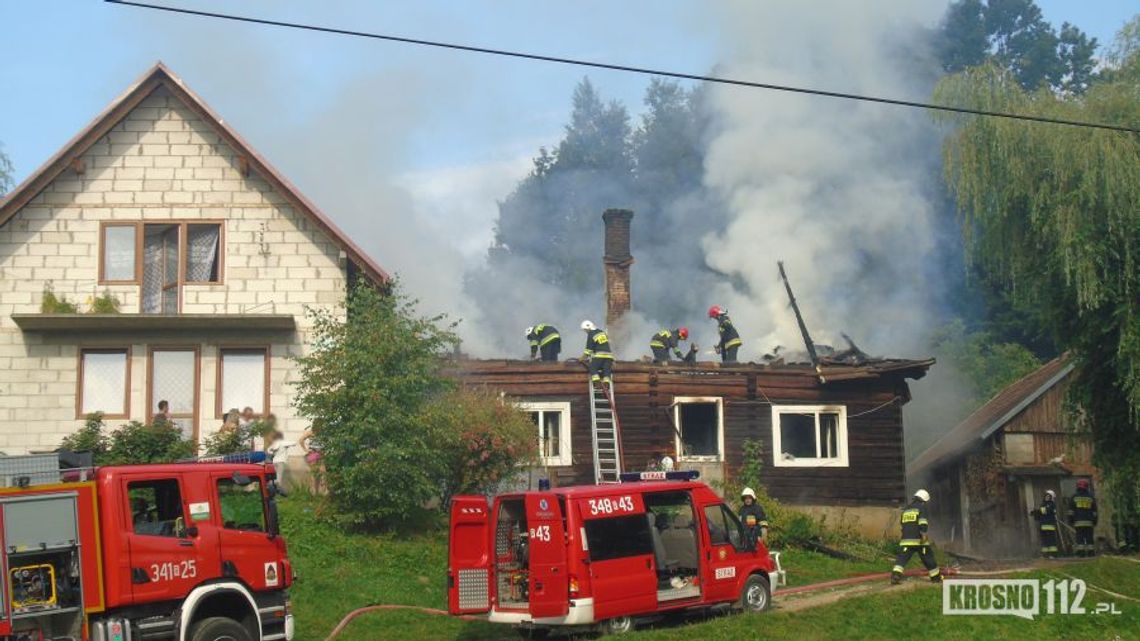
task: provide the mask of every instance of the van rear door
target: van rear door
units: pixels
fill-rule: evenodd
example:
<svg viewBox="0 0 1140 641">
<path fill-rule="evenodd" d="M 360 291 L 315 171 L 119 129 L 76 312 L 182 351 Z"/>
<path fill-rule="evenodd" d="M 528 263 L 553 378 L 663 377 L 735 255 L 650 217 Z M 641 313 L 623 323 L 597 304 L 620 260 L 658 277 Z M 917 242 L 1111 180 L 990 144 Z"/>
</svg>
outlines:
<svg viewBox="0 0 1140 641">
<path fill-rule="evenodd" d="M 549 493 L 527 493 L 525 501 L 528 530 L 529 596 L 529 611 L 533 618 L 557 617 L 566 615 L 569 610 L 569 584 L 566 555 L 567 551 L 562 510 L 556 495 Z"/>
<path fill-rule="evenodd" d="M 457 496 L 452 499 L 449 530 L 448 563 L 448 607 L 450 615 L 486 613 L 490 608 L 491 569 L 489 509 L 487 499 L 482 496 Z"/>
</svg>

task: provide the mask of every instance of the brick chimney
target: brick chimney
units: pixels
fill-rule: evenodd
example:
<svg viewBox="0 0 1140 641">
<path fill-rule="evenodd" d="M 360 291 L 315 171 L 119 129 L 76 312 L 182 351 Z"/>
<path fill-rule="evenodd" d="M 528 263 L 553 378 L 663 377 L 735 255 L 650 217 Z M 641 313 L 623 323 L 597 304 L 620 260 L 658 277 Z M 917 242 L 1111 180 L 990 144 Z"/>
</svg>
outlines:
<svg viewBox="0 0 1140 641">
<path fill-rule="evenodd" d="M 624 316 L 631 308 L 630 283 L 630 267 L 634 261 L 630 251 L 630 224 L 634 212 L 626 209 L 608 209 L 603 213 L 604 229 L 604 251 L 603 262 L 605 273 L 606 315 L 606 326 L 611 336 L 623 344 L 628 337 L 622 321 Z"/>
</svg>

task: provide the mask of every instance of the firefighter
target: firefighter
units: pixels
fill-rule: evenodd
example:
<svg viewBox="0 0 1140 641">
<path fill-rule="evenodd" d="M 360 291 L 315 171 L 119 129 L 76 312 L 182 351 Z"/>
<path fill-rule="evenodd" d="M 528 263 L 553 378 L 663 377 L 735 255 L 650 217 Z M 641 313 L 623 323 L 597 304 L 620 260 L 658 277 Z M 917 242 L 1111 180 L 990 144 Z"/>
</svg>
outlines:
<svg viewBox="0 0 1140 641">
<path fill-rule="evenodd" d="M 939 584 L 942 580 L 942 575 L 934 557 L 933 551 L 927 535 L 928 523 L 926 504 L 930 498 L 929 493 L 922 488 L 914 493 L 912 500 L 902 512 L 900 519 L 901 531 L 900 549 L 891 573 L 891 584 L 897 584 L 902 580 L 905 567 L 914 554 L 918 553 L 931 581 Z"/>
<path fill-rule="evenodd" d="M 585 348 L 583 354 L 583 359 L 587 361 L 592 383 L 601 382 L 608 385 L 612 383 L 612 369 L 614 357 L 608 338 L 604 330 L 598 329 L 590 320 L 584 320 L 580 326 L 587 336 Z"/>
<path fill-rule="evenodd" d="M 756 500 L 756 493 L 749 487 L 745 487 L 741 494 L 742 506 L 739 513 L 750 539 L 754 543 L 758 540 L 766 542 L 767 532 L 769 526 L 764 509 Z"/>
<path fill-rule="evenodd" d="M 1042 555 L 1046 557 L 1054 557 L 1058 554 L 1057 520 L 1054 490 L 1046 490 L 1042 505 L 1028 513 L 1038 521 L 1041 550 Z"/>
<path fill-rule="evenodd" d="M 654 358 L 655 364 L 668 364 L 670 361 L 670 349 L 678 359 L 682 359 L 686 358 L 679 348 L 679 342 L 688 339 L 689 334 L 686 327 L 681 327 L 671 331 L 667 329 L 662 329 L 651 337 L 650 345 Z"/>
<path fill-rule="evenodd" d="M 561 348 L 561 341 L 559 333 L 554 326 L 540 323 L 531 327 L 526 327 L 526 336 L 530 346 L 530 356 L 532 360 L 539 359 L 546 362 L 557 361 Z"/>
<path fill-rule="evenodd" d="M 716 353 L 720 354 L 723 363 L 737 363 L 737 352 L 742 343 L 738 333 L 728 316 L 727 310 L 715 305 L 708 309 L 708 318 L 717 320 L 718 324 L 719 342 L 715 348 Z"/>
<path fill-rule="evenodd" d="M 1076 494 L 1069 500 L 1068 518 L 1075 531 L 1075 551 L 1078 556 L 1093 556 L 1095 552 L 1093 533 L 1098 520 L 1098 514 L 1096 500 L 1090 493 L 1090 485 L 1088 479 L 1078 479 Z"/>
</svg>

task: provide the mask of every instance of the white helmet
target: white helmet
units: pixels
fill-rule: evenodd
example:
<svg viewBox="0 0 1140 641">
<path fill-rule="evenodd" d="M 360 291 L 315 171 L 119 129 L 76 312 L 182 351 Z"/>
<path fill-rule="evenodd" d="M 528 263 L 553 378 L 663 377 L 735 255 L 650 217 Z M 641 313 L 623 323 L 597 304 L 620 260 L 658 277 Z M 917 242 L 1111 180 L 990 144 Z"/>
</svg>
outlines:
<svg viewBox="0 0 1140 641">
<path fill-rule="evenodd" d="M 592 331 L 596 329 L 596 326 L 589 320 L 583 320 L 580 326 L 582 330 L 587 331 Z"/>
<path fill-rule="evenodd" d="M 749 487 L 745 487 L 741 493 L 741 497 L 750 497 L 754 499 L 757 497 L 753 489 Z"/>
<path fill-rule="evenodd" d="M 924 489 L 918 489 L 914 494 L 914 496 L 924 502 L 928 502 L 930 500 L 930 496 L 928 492 Z"/>
<path fill-rule="evenodd" d="M 1045 495 L 1047 498 L 1054 499 L 1056 495 L 1054 491 L 1052 490 L 1046 490 Z"/>
<path fill-rule="evenodd" d="M 528 336 L 534 331 L 534 327 L 530 326 L 525 329 L 525 335 Z"/>
</svg>

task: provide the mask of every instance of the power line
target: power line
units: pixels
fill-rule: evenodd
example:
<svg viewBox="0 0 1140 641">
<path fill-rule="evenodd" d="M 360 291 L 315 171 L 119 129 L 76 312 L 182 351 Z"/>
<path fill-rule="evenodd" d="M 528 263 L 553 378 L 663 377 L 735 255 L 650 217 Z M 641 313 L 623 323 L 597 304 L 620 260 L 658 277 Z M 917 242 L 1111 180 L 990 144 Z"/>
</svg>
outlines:
<svg viewBox="0 0 1140 641">
<path fill-rule="evenodd" d="M 1047 117 L 976 109 L 808 88 L 638 67 L 459 44 L 274 20 L 158 5 L 128 0 L 103 0 L 112 4 L 248 23 L 395 42 L 538 61 L 720 84 L 826 97 L 964 114 L 1136 133 L 1140 133 L 1140 129 L 1120 125 L 1052 118 Z"/>
</svg>

